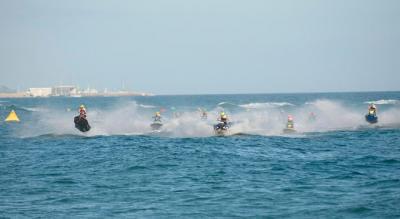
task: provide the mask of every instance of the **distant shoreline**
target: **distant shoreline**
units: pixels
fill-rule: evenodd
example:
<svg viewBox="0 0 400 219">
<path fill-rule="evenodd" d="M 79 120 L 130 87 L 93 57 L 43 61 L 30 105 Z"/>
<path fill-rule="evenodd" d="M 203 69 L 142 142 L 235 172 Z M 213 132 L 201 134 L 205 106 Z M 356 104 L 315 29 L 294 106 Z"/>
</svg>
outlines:
<svg viewBox="0 0 400 219">
<path fill-rule="evenodd" d="M 42 98 L 61 97 L 79 98 L 84 97 L 117 97 L 136 96 L 154 96 L 153 94 L 147 93 L 126 92 L 117 92 L 103 93 L 89 94 L 85 94 L 66 96 L 52 96 L 54 95 L 46 96 L 34 96 L 30 95 L 26 92 L 18 92 L 14 93 L 0 93 L 0 98 Z"/>
<path fill-rule="evenodd" d="M 400 90 L 396 91 L 391 90 L 393 91 L 331 91 L 311 92 L 273 92 L 257 93 L 259 92 L 251 93 L 213 93 L 193 94 L 157 94 L 157 96 L 203 96 L 222 95 L 228 96 L 241 95 L 288 95 L 309 94 L 340 94 L 355 93 L 353 94 L 360 93 L 395 93 L 400 92 Z"/>
<path fill-rule="evenodd" d="M 310 94 L 331 94 L 338 93 L 336 94 L 352 93 L 356 94 L 357 93 L 395 93 L 400 91 L 331 91 L 329 92 L 287 92 L 265 93 L 227 93 L 205 94 L 159 94 L 155 95 L 150 93 L 124 92 L 113 92 L 105 93 L 85 94 L 65 96 L 56 96 L 52 95 L 48 96 L 34 96 L 28 95 L 30 94 L 26 92 L 6 93 L 0 93 L 0 98 L 41 98 L 64 97 L 74 98 L 89 97 L 117 97 L 140 96 L 202 96 L 223 95 L 227 96 L 238 95 L 287 95 Z"/>
<path fill-rule="evenodd" d="M 19 98 L 30 97 L 24 92 L 21 92 L 17 93 L 0 93 L 0 98 Z"/>
</svg>

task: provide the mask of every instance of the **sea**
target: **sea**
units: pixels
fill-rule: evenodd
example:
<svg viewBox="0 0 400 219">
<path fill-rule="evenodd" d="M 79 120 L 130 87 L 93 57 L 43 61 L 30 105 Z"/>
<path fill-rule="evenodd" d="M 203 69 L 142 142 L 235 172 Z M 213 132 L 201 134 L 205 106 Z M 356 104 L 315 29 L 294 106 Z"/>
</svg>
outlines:
<svg viewBox="0 0 400 219">
<path fill-rule="evenodd" d="M 356 93 L 245 94 L 225 95 L 190 95 L 131 97 L 67 97 L 0 99 L 0 218 L 400 218 L 400 92 L 362 92 Z M 78 106 L 85 104 L 91 129 L 84 134 L 75 128 L 73 119 L 78 113 Z M 226 113 L 233 126 L 223 135 L 217 135 L 213 128 L 221 111 Z M 370 125 L 365 119 L 369 103 L 376 103 L 378 123 Z M 153 130 L 150 126 L 156 111 L 161 112 L 163 125 L 160 130 Z M 20 120 L 17 124 L 3 122 L 11 110 L 15 110 Z M 293 116 L 295 133 L 284 133 L 288 115 Z M 202 111 L 207 112 L 207 118 L 201 118 Z"/>
</svg>

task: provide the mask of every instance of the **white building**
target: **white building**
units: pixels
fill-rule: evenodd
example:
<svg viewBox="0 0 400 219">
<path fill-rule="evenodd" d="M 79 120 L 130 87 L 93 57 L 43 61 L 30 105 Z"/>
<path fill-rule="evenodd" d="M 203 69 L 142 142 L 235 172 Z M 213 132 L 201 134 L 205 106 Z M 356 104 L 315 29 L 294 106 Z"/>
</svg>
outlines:
<svg viewBox="0 0 400 219">
<path fill-rule="evenodd" d="M 98 90 L 92 88 L 88 88 L 86 89 L 81 91 L 80 94 L 83 96 L 98 96 L 99 93 Z"/>
<path fill-rule="evenodd" d="M 74 96 L 78 94 L 77 88 L 74 86 L 57 86 L 52 88 L 52 95 L 55 96 Z"/>
<path fill-rule="evenodd" d="M 52 88 L 29 88 L 28 93 L 30 96 L 37 97 L 47 97 L 51 95 L 52 93 Z"/>
</svg>

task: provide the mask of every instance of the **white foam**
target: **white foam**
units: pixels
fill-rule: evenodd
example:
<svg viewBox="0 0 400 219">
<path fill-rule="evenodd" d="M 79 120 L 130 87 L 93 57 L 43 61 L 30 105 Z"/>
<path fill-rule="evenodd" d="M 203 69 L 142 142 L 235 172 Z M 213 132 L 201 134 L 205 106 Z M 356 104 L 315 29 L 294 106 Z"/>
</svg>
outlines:
<svg viewBox="0 0 400 219">
<path fill-rule="evenodd" d="M 237 105 L 229 102 L 221 102 L 217 104 L 217 106 L 221 106 L 228 105 L 236 106 Z"/>
<path fill-rule="evenodd" d="M 104 135 L 118 135 L 136 133 L 141 134 L 150 131 L 149 123 L 149 119 L 137 112 L 138 105 L 134 102 L 129 102 L 122 105 L 125 107 L 117 107 L 107 110 L 92 108 L 88 112 L 88 119 L 92 129 L 86 133 L 79 132 L 74 126 L 73 119 L 76 114 L 74 111 L 67 112 L 63 111 L 52 110 L 52 113 L 45 113 L 35 112 L 32 116 L 37 117 L 33 122 L 34 124 L 28 122 L 24 123 L 27 127 L 30 126 L 38 127 L 34 129 L 30 128 L 23 129 L 22 134 L 24 136 L 35 136 L 49 134 L 64 135 L 66 134 L 91 136 Z"/>
<path fill-rule="evenodd" d="M 367 124 L 364 117 L 366 112 L 346 106 L 340 102 L 329 100 L 316 100 L 307 105 L 301 106 L 284 111 L 284 109 L 275 107 L 269 108 L 263 108 L 259 110 L 242 111 L 233 113 L 228 111 L 227 114 L 230 120 L 233 124 L 230 130 L 231 134 L 243 133 L 244 134 L 253 134 L 269 136 L 274 135 L 282 135 L 287 119 L 287 115 L 290 114 L 294 117 L 295 128 L 299 133 L 332 131 L 335 130 L 352 130 Z M 72 117 L 76 116 L 76 112 L 66 112 L 62 110 L 53 110 L 49 113 L 34 112 L 35 120 L 31 122 L 22 123 L 27 126 L 22 131 L 21 136 L 35 136 L 47 134 L 66 135 L 70 134 L 77 135 L 91 136 L 106 135 L 138 135 L 151 133 L 152 113 L 140 110 L 140 106 L 135 102 L 124 102 L 115 105 L 106 110 L 95 108 L 91 108 L 88 112 L 88 119 L 92 129 L 87 133 L 82 133 L 75 129 Z M 215 124 L 220 111 L 220 107 L 216 107 L 208 112 L 208 119 L 205 121 L 200 119 L 200 114 L 197 110 L 189 111 L 183 111 L 179 117 L 175 118 L 169 118 L 163 114 L 163 127 L 161 133 L 168 133 L 167 135 L 173 137 L 197 137 L 214 136 L 213 124 Z M 379 121 L 379 125 L 400 124 L 400 108 L 394 108 L 387 110 L 378 112 Z M 311 111 L 316 115 L 316 121 L 311 121 L 309 117 Z"/>
<path fill-rule="evenodd" d="M 255 102 L 257 103 L 253 103 L 238 105 L 241 107 L 248 109 L 261 109 L 277 107 L 290 106 L 294 106 L 296 105 L 286 102 L 267 102 L 259 103 Z"/>
<path fill-rule="evenodd" d="M 390 126 L 394 125 L 396 126 L 400 125 L 400 108 L 392 108 L 390 109 L 385 111 L 379 112 L 378 110 L 378 124 L 381 124 Z"/>
<path fill-rule="evenodd" d="M 32 107 L 21 107 L 21 109 L 32 112 L 43 112 L 48 111 L 46 108 Z"/>
<path fill-rule="evenodd" d="M 367 101 L 363 103 L 369 104 L 384 105 L 390 105 L 399 104 L 400 102 L 399 100 L 390 99 L 386 100 L 384 99 L 380 99 L 382 100 L 371 101 Z"/>
<path fill-rule="evenodd" d="M 151 105 L 139 104 L 139 107 L 144 108 L 156 108 L 156 106 Z"/>
</svg>

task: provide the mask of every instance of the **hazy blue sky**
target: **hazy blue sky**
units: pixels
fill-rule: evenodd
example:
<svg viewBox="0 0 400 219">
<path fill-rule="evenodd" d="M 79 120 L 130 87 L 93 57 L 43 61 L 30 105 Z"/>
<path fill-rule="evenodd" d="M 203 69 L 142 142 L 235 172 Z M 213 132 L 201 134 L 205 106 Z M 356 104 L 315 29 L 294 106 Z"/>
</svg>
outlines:
<svg viewBox="0 0 400 219">
<path fill-rule="evenodd" d="M 204 0 L 198 1 L 182 0 L 104 1 L 0 0 L 0 83 L 15 88 L 40 87 L 61 84 L 75 84 L 82 87 L 93 86 L 99 88 L 120 88 L 123 82 L 127 88 L 161 94 L 205 93 L 241 93 L 337 91 L 400 90 L 400 0 L 335 0 L 327 1 L 306 0 L 280 1 L 256 0 L 245 1 L 223 0 Z"/>
</svg>

